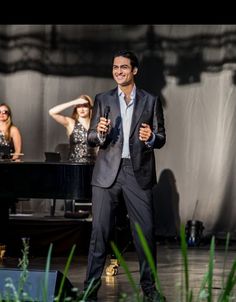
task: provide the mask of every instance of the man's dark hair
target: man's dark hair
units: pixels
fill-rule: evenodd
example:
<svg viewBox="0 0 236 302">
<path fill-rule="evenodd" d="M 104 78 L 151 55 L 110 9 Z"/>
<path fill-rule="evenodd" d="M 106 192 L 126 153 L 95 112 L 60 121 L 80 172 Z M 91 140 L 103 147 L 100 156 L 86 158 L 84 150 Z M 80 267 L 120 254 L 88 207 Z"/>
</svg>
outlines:
<svg viewBox="0 0 236 302">
<path fill-rule="evenodd" d="M 131 67 L 132 65 L 132 71 L 135 67 L 138 68 L 139 66 L 139 62 L 137 57 L 133 52 L 126 50 L 121 50 L 117 52 L 113 55 L 113 58 L 112 63 L 113 63 L 115 58 L 120 56 L 123 57 L 130 59 Z"/>
</svg>

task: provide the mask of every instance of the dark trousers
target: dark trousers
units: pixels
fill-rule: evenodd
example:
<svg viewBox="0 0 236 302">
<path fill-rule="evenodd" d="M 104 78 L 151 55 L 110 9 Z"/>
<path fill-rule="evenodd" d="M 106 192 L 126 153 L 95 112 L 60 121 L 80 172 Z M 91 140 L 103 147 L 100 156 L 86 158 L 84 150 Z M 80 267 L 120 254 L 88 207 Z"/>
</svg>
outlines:
<svg viewBox="0 0 236 302">
<path fill-rule="evenodd" d="M 131 227 L 133 237 L 138 256 L 141 275 L 140 280 L 141 285 L 144 292 L 148 292 L 154 286 L 154 282 L 150 272 L 150 269 L 148 264 L 135 228 L 135 223 L 139 224 L 147 241 L 155 262 L 156 264 L 156 246 L 154 236 L 153 209 L 152 208 L 152 195 L 151 190 L 143 190 L 138 184 L 134 175 L 131 161 L 128 159 L 123 159 L 115 182 L 110 188 L 93 187 L 92 208 L 93 225 L 89 250 L 87 272 L 85 283 L 85 288 L 88 286 L 92 279 L 94 279 L 95 283 L 100 283 L 101 277 L 105 264 L 109 240 L 115 219 L 115 211 L 116 207 L 119 202 L 119 197 L 122 193 L 126 205 Z"/>
</svg>

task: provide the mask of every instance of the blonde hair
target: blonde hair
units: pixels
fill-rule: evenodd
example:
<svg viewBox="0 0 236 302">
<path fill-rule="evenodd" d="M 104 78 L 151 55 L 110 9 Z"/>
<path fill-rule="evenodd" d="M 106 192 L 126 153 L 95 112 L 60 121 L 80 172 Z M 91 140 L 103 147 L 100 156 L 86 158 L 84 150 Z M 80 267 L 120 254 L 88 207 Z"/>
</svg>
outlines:
<svg viewBox="0 0 236 302">
<path fill-rule="evenodd" d="M 87 100 L 90 106 L 90 118 L 91 116 L 91 112 L 93 105 L 93 101 L 91 97 L 87 95 L 80 95 L 79 98 L 84 99 L 86 102 Z M 78 106 L 76 105 L 74 108 L 73 113 L 72 111 L 72 115 L 71 117 L 75 120 L 77 120 L 78 116 L 77 109 Z"/>
<path fill-rule="evenodd" d="M 1 102 L 0 107 L 5 106 L 7 108 L 8 112 L 8 117 L 6 121 L 6 127 L 7 125 L 5 136 L 6 140 L 10 141 L 10 129 L 13 124 L 12 119 L 12 113 L 10 108 L 7 104 L 3 103 L 2 104 Z"/>
</svg>

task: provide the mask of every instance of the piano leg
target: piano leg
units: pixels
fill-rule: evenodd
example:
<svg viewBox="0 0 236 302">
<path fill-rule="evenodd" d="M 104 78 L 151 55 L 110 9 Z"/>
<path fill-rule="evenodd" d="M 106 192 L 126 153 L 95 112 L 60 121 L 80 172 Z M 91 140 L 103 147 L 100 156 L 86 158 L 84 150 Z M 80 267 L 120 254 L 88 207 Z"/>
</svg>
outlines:
<svg viewBox="0 0 236 302">
<path fill-rule="evenodd" d="M 75 211 L 75 200 L 67 199 L 65 199 L 64 202 L 64 211 L 67 212 L 67 211 L 72 212 L 74 213 Z"/>
<path fill-rule="evenodd" d="M 65 199 L 64 202 L 64 211 L 66 212 L 68 211 L 74 213 L 75 211 L 75 200 L 69 200 Z M 53 217 L 55 216 L 56 200 L 57 199 L 51 199 L 50 202 L 51 202 L 50 207 L 50 216 Z"/>
<path fill-rule="evenodd" d="M 0 201 L 0 261 L 3 261 L 6 250 L 6 247 L 8 243 L 9 237 L 9 210 L 10 204 L 8 201 L 8 200 L 2 198 Z"/>
<path fill-rule="evenodd" d="M 51 200 L 50 209 L 50 216 L 52 216 L 52 218 L 55 214 L 56 200 L 57 199 L 53 199 Z"/>
</svg>

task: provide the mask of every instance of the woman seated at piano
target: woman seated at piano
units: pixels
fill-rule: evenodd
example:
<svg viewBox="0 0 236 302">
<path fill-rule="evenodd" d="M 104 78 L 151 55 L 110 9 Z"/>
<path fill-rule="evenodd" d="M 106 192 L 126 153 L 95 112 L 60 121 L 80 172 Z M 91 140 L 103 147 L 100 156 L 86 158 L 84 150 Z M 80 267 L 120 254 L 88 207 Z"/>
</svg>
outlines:
<svg viewBox="0 0 236 302">
<path fill-rule="evenodd" d="M 93 102 L 91 98 L 87 95 L 80 95 L 79 97 L 71 101 L 58 105 L 54 107 L 49 110 L 49 115 L 59 123 L 65 127 L 69 140 L 70 149 L 68 159 L 69 161 L 73 162 L 93 164 L 96 158 L 97 149 L 89 146 L 87 142 L 87 134 L 90 124 Z M 72 115 L 68 116 L 62 115 L 61 112 L 66 109 L 71 108 L 69 107 L 73 107 Z"/>
<path fill-rule="evenodd" d="M 10 107 L 6 104 L 1 102 L 0 107 L 0 148 L 1 146 L 0 157 L 2 159 L 10 159 L 14 161 L 19 160 L 20 158 L 21 153 L 22 143 L 21 135 L 19 130 L 13 123 L 12 119 L 12 115 Z"/>
<path fill-rule="evenodd" d="M 0 106 L 0 154 L 0 159 L 10 159 L 13 161 L 19 161 L 21 153 L 22 143 L 21 135 L 19 130 L 13 123 L 12 119 L 12 115 L 10 107 L 6 103 L 1 103 Z M 0 203 L 0 219 L 2 227 L 0 231 L 0 244 L 6 245 L 8 241 L 9 208 L 11 208 L 11 214 L 16 212 L 15 205 L 18 199 L 14 198 L 4 197 L 6 198 L 1 198 Z"/>
</svg>

